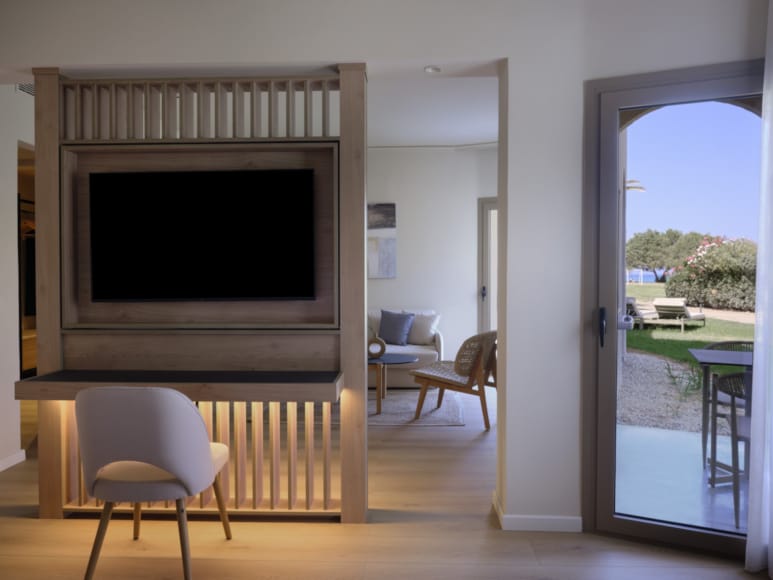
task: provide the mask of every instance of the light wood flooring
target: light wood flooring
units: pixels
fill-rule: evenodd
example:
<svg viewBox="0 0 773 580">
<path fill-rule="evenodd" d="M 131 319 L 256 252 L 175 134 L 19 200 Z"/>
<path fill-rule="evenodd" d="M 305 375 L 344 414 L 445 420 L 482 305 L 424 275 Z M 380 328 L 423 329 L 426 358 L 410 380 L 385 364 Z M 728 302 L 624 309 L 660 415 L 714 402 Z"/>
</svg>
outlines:
<svg viewBox="0 0 773 580">
<path fill-rule="evenodd" d="M 408 579 L 639 580 L 648 579 L 669 580 L 749 578 L 739 562 L 591 534 L 504 532 L 499 527 L 491 506 L 495 482 L 496 424 L 489 433 L 483 430 L 479 407 L 473 397 L 464 397 L 466 427 L 370 427 L 369 432 L 370 523 L 354 525 L 331 522 L 279 521 L 233 521 L 233 540 L 225 541 L 219 521 L 198 519 L 189 522 L 194 578 L 219 580 L 302 579 Z M 36 516 L 37 476 L 34 459 L 0 473 L 0 578 L 9 580 L 82 579 L 97 523 L 95 519 L 38 520 Z M 96 579 L 182 579 L 176 526 L 172 520 L 143 520 L 141 540 L 132 541 L 129 520 L 112 521 L 96 572 Z"/>
</svg>

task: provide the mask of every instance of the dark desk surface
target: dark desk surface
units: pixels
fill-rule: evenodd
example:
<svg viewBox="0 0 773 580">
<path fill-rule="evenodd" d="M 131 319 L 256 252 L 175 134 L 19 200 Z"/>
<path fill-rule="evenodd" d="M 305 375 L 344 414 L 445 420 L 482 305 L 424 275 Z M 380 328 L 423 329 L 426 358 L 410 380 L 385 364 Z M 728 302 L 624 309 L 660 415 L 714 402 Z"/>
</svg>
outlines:
<svg viewBox="0 0 773 580">
<path fill-rule="evenodd" d="M 726 365 L 752 367 L 753 359 L 753 352 L 749 351 L 734 351 L 710 349 L 688 349 L 691 355 L 695 358 L 697 362 L 703 365 Z"/>
<path fill-rule="evenodd" d="M 72 400 L 80 389 L 106 384 L 136 386 L 165 386 L 177 389 L 196 401 L 334 401 L 338 399 L 342 385 L 342 374 L 338 371 L 235 371 L 205 370 L 99 370 L 67 369 L 41 375 L 16 382 L 15 387 L 16 399 L 39 400 Z"/>
</svg>

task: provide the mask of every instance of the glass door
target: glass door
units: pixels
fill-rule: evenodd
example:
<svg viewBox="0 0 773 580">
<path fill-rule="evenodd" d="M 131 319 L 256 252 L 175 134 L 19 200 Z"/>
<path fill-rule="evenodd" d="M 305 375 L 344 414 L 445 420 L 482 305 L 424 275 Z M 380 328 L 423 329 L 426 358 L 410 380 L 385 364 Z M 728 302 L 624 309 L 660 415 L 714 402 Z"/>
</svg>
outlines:
<svg viewBox="0 0 773 580">
<path fill-rule="evenodd" d="M 742 76 L 717 82 L 694 81 L 601 94 L 599 175 L 600 181 L 598 283 L 598 420 L 596 500 L 598 529 L 730 552 L 742 549 L 745 532 L 745 486 L 740 482 L 737 510 L 731 478 L 711 482 L 709 457 L 727 466 L 732 462 L 728 407 L 723 407 L 714 423 L 706 415 L 704 373 L 690 351 L 720 341 L 753 341 L 753 282 L 751 286 L 752 304 L 744 303 L 743 283 L 728 276 L 720 283 L 716 278 L 694 281 L 701 270 L 730 268 L 730 259 L 743 263 L 755 250 L 759 161 L 759 77 Z M 717 425 L 716 445 L 704 451 L 702 436 L 709 423 Z M 712 367 L 706 376 L 738 370 Z M 740 511 L 738 527 L 733 516 Z"/>
</svg>

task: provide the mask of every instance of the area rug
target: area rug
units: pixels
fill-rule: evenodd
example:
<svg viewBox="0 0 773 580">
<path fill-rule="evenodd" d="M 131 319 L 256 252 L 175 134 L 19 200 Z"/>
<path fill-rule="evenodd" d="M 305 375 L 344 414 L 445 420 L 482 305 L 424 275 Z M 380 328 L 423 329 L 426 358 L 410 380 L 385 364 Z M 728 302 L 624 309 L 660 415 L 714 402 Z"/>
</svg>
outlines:
<svg viewBox="0 0 773 580">
<path fill-rule="evenodd" d="M 450 391 L 446 391 L 441 408 L 436 408 L 438 392 L 437 388 L 429 391 L 425 400 L 421 416 L 418 420 L 414 419 L 419 393 L 417 389 L 389 389 L 386 398 L 382 400 L 382 414 L 376 414 L 376 399 L 374 390 L 369 390 L 368 411 L 368 426 L 464 426 L 463 410 L 457 393 Z"/>
</svg>

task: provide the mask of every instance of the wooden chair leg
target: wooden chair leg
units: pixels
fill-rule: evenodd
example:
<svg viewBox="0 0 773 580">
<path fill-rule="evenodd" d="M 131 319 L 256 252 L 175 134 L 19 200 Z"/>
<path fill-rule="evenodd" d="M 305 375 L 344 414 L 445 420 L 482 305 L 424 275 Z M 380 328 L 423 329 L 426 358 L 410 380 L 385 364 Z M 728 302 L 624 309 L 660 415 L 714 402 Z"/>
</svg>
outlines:
<svg viewBox="0 0 773 580">
<path fill-rule="evenodd" d="M 220 476 L 218 475 L 213 482 L 213 486 L 217 504 L 222 524 L 224 529 L 225 535 L 228 540 L 232 539 L 231 530 L 225 503 L 222 492 L 220 481 Z"/>
<path fill-rule="evenodd" d="M 93 545 L 84 579 L 90 580 L 93 576 L 107 529 L 114 506 L 114 502 L 106 502 L 104 505 L 98 528 Z"/>
<path fill-rule="evenodd" d="M 444 397 L 445 389 L 441 387 L 440 386 L 437 401 L 436 408 L 440 408 Z"/>
<path fill-rule="evenodd" d="M 428 388 L 428 384 L 423 382 L 419 395 L 419 399 L 418 399 L 416 411 L 414 419 L 417 420 L 420 418 L 421 413 L 426 396 Z"/>
<path fill-rule="evenodd" d="M 485 387 L 479 384 L 479 394 L 484 422 L 485 430 L 490 430 L 490 425 L 487 407 L 487 404 L 485 391 Z"/>
<path fill-rule="evenodd" d="M 177 520 L 180 542 L 184 576 L 184 580 L 191 580 L 191 575 L 190 549 L 187 526 L 187 519 L 185 502 L 185 498 L 176 499 Z"/>
<path fill-rule="evenodd" d="M 140 532 L 141 510 L 141 502 L 135 502 L 133 508 L 134 506 L 133 515 L 133 539 L 138 540 Z"/>
</svg>

